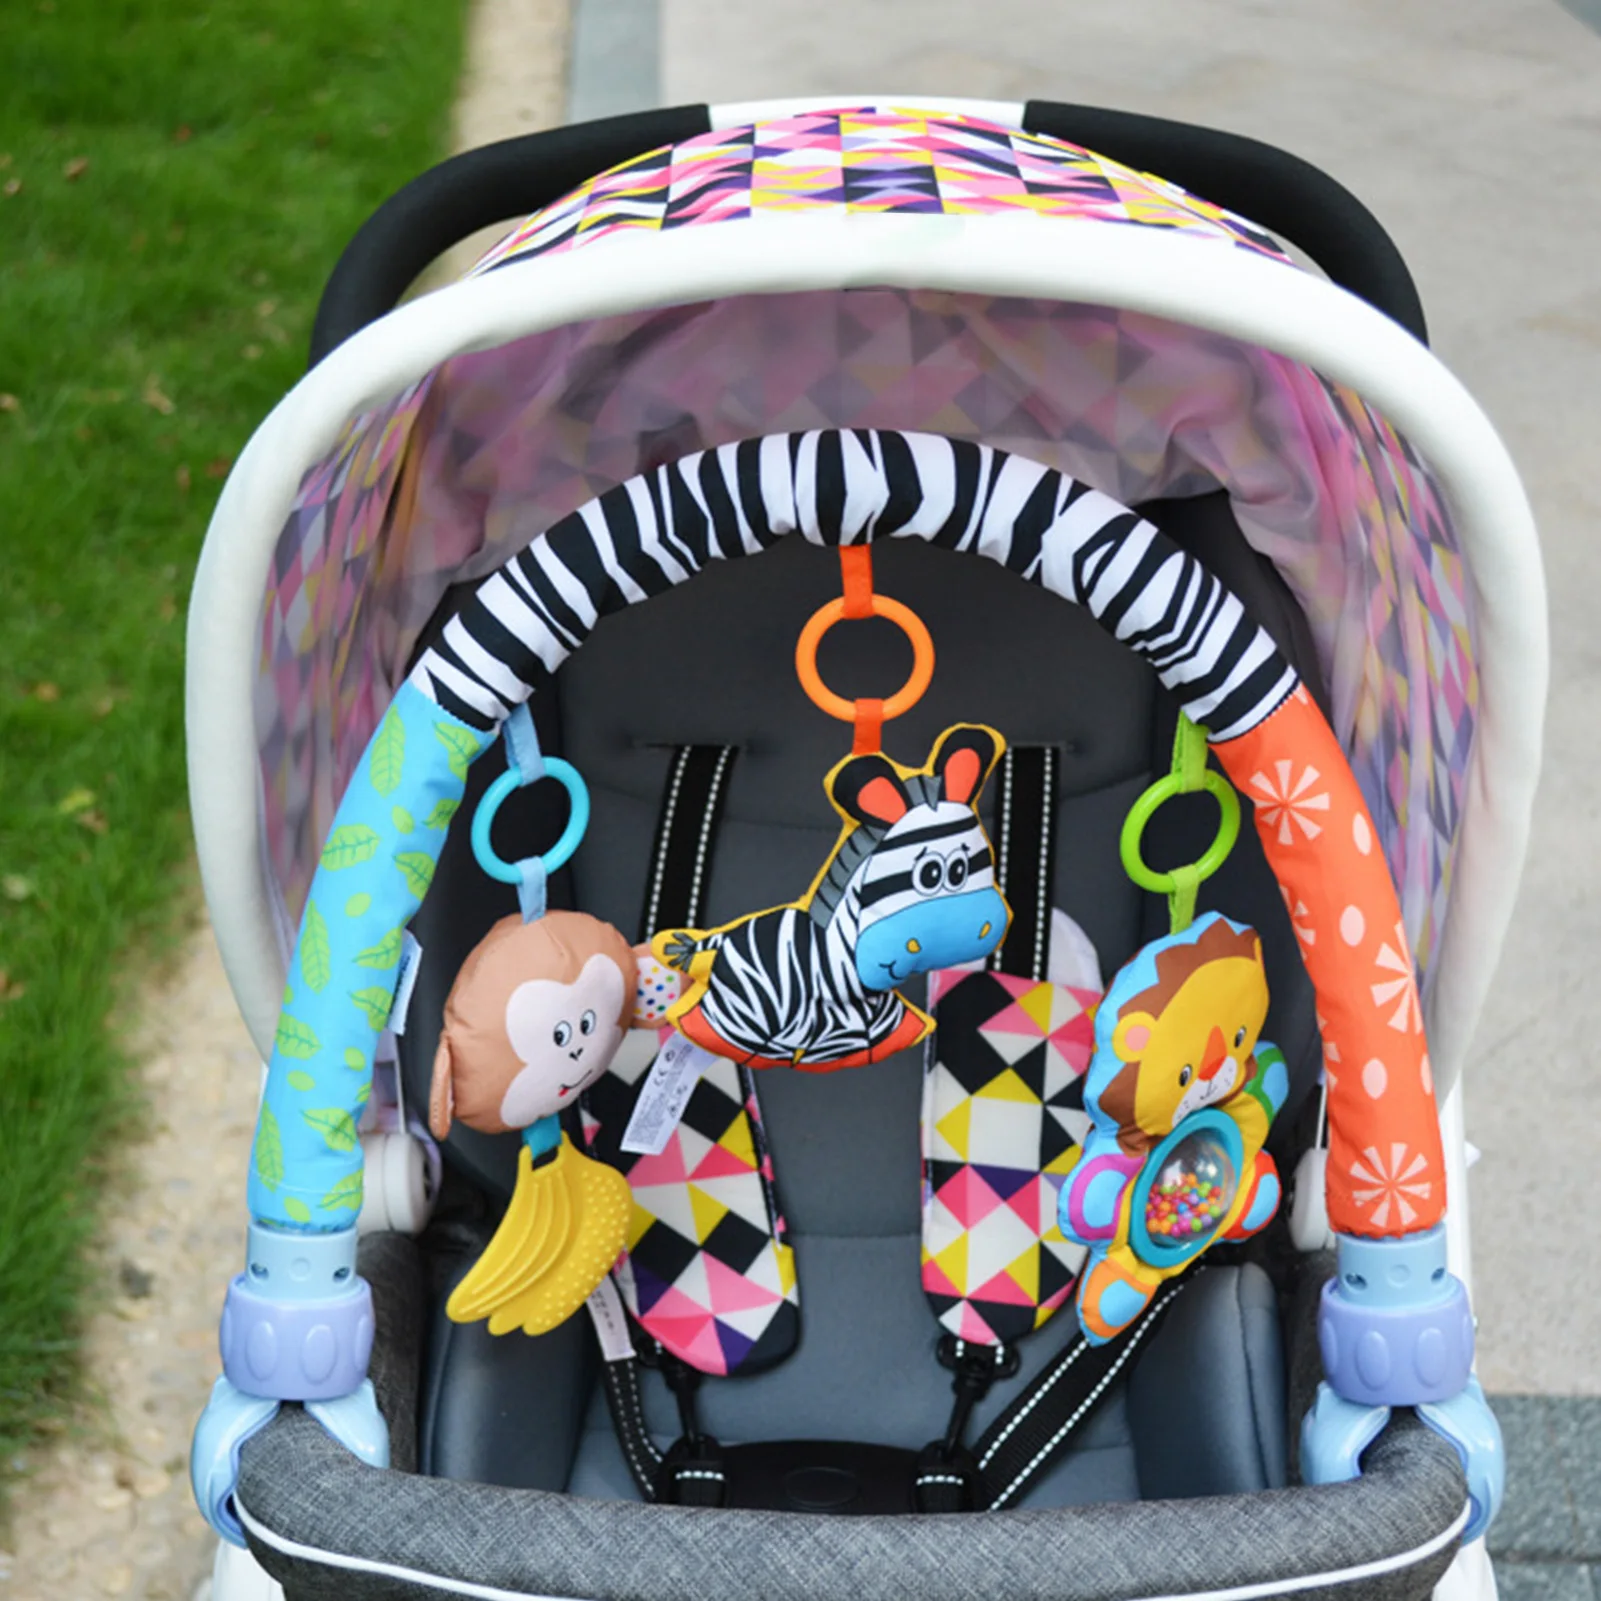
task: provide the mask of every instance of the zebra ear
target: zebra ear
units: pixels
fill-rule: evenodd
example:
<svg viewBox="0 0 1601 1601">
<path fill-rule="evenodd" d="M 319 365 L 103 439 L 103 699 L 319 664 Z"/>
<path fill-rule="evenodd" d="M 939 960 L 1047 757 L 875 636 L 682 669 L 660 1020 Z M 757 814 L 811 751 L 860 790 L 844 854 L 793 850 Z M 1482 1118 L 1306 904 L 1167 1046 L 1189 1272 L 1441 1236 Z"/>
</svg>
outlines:
<svg viewBox="0 0 1601 1601">
<path fill-rule="evenodd" d="M 893 824 L 906 814 L 911 804 L 910 795 L 893 765 L 881 754 L 866 754 L 849 758 L 834 771 L 829 780 L 829 794 L 835 805 L 843 814 L 865 824 L 879 826 Z"/>
<path fill-rule="evenodd" d="M 930 758 L 929 771 L 938 775 L 941 787 L 941 799 L 973 805 L 1005 747 L 1004 739 L 994 730 L 982 725 L 959 725 L 946 731 L 939 739 Z"/>
</svg>

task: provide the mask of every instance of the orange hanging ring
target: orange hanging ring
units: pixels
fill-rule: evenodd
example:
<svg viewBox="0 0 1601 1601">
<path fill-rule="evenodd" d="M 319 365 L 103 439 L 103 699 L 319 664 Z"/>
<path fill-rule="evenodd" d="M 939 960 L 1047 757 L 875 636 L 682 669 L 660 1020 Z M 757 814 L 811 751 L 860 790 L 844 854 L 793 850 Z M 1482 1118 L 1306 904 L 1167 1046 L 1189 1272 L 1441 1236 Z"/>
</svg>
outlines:
<svg viewBox="0 0 1601 1601">
<path fill-rule="evenodd" d="M 905 604 L 873 592 L 870 597 L 870 612 L 895 624 L 906 634 L 912 646 L 914 659 L 911 675 L 897 692 L 882 702 L 882 720 L 887 720 L 905 713 L 920 700 L 931 682 L 935 660 L 933 640 L 921 618 Z M 822 711 L 842 721 L 856 722 L 859 704 L 830 691 L 819 675 L 816 659 L 818 647 L 825 633 L 846 614 L 846 598 L 840 597 L 823 605 L 805 624 L 796 646 L 796 671 L 805 693 Z"/>
</svg>

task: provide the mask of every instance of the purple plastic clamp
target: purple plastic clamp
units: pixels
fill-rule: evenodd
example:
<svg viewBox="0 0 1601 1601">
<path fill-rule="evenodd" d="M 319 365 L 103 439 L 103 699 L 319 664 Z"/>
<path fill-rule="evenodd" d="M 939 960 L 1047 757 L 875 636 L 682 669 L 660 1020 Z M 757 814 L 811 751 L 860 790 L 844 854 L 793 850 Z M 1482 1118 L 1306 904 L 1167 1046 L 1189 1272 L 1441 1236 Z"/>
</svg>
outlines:
<svg viewBox="0 0 1601 1601">
<path fill-rule="evenodd" d="M 249 1228 L 246 1271 L 230 1283 L 218 1335 L 225 1377 L 244 1395 L 278 1400 L 323 1401 L 351 1395 L 364 1381 L 375 1332 L 370 1287 L 355 1274 L 356 1236 L 354 1228 L 332 1233 L 295 1233 L 254 1223 Z"/>
<path fill-rule="evenodd" d="M 1319 1318 L 1319 1342 L 1328 1384 L 1343 1399 L 1363 1406 L 1414 1406 L 1445 1401 L 1459 1394 L 1470 1380 L 1474 1353 L 1474 1326 L 1464 1285 L 1447 1270 L 1444 1225 L 1416 1235 L 1377 1239 L 1343 1235 L 1337 1237 L 1337 1275 L 1323 1287 Z"/>
</svg>

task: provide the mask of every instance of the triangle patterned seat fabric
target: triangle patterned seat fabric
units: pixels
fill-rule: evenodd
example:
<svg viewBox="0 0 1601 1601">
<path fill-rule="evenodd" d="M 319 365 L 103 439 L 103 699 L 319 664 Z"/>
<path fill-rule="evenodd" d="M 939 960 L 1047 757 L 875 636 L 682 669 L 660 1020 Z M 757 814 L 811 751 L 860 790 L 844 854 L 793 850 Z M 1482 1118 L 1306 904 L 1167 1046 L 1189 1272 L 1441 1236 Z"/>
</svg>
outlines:
<svg viewBox="0 0 1601 1601">
<path fill-rule="evenodd" d="M 1083 1106 L 1083 1076 L 1092 1055 L 1094 991 L 1006 972 L 942 972 L 931 978 L 930 1002 L 939 1024 L 931 1043 L 925 1119 L 924 1289 L 943 1328 L 961 1340 L 981 1344 L 1010 1343 L 1039 1327 L 1070 1297 L 1083 1251 L 1063 1237 L 1057 1226 L 1057 1187 L 1090 1123 Z"/>
<path fill-rule="evenodd" d="M 647 1333 L 695 1370 L 714 1375 L 757 1370 L 789 1354 L 799 1333 L 794 1258 L 774 1196 L 773 1173 L 754 1090 L 745 1094 L 748 1072 L 721 1057 L 708 1063 L 675 1130 L 659 1154 L 624 1153 L 619 1144 L 654 1056 L 635 1053 L 630 1061 L 621 1055 L 586 1095 L 582 1121 L 590 1153 L 625 1173 L 632 1193 L 633 1209 L 625 1253 L 615 1272 L 622 1299 Z M 672 1037 L 671 1029 L 661 1030 L 662 1044 Z"/>
</svg>

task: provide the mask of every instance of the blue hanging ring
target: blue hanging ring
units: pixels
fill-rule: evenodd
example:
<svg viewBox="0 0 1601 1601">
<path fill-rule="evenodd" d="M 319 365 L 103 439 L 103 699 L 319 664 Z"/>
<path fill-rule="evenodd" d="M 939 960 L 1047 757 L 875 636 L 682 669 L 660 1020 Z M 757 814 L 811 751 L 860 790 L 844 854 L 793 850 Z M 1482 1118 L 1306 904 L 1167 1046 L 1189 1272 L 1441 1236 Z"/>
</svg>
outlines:
<svg viewBox="0 0 1601 1601">
<path fill-rule="evenodd" d="M 518 865 L 506 862 L 493 848 L 490 836 L 494 819 L 505 797 L 524 785 L 521 772 L 513 765 L 492 783 L 476 809 L 470 833 L 474 856 L 485 873 L 499 882 L 519 886 L 526 876 Z M 542 863 L 546 874 L 552 874 L 568 862 L 585 834 L 590 816 L 590 798 L 586 783 L 575 767 L 560 758 L 545 757 L 542 777 L 554 779 L 566 789 L 570 802 L 570 815 L 565 829 L 555 845 L 536 860 Z"/>
</svg>

